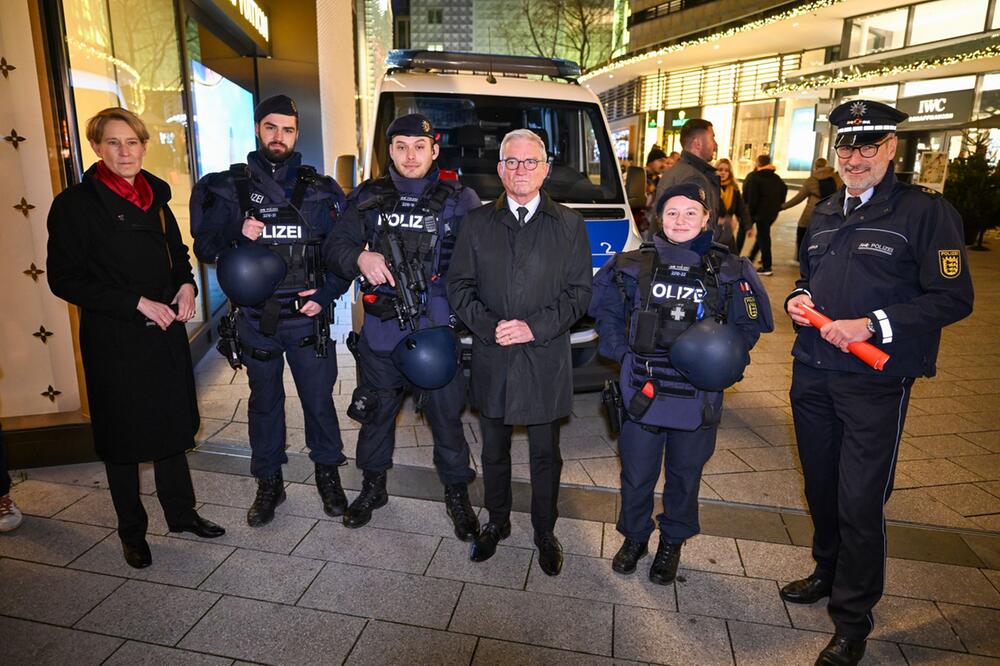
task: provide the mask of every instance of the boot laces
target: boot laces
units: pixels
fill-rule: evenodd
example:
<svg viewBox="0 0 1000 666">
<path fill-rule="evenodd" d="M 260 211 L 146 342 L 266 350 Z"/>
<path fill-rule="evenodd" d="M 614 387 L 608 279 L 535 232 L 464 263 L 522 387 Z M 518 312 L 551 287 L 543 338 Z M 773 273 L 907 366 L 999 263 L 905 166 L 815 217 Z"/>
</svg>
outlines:
<svg viewBox="0 0 1000 666">
<path fill-rule="evenodd" d="M 460 487 L 448 487 L 446 490 L 446 501 L 454 519 L 458 522 L 463 523 L 471 521 L 475 519 L 474 513 L 464 488 Z"/>
</svg>

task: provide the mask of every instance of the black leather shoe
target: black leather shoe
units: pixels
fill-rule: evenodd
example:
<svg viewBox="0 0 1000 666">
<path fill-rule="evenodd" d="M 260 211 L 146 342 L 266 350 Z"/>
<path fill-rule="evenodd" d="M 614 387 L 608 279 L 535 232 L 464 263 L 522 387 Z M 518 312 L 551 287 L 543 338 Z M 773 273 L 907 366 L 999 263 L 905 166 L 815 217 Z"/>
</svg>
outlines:
<svg viewBox="0 0 1000 666">
<path fill-rule="evenodd" d="M 334 465 L 315 463 L 315 479 L 323 507 L 324 512 L 331 517 L 338 517 L 343 515 L 349 505 L 340 479 L 338 467 Z"/>
<path fill-rule="evenodd" d="M 503 526 L 496 523 L 489 522 L 484 525 L 470 547 L 470 560 L 476 562 L 482 562 L 488 560 L 495 554 L 498 543 L 503 540 L 509 537 L 511 529 L 510 521 L 507 521 Z"/>
<path fill-rule="evenodd" d="M 208 539 L 220 537 L 225 534 L 225 529 L 214 523 L 195 514 L 193 520 L 189 524 L 177 526 L 170 526 L 168 531 L 177 533 L 186 532 L 192 533 L 199 537 Z"/>
<path fill-rule="evenodd" d="M 449 484 L 445 489 L 445 503 L 447 512 L 453 523 L 456 537 L 463 541 L 468 542 L 474 541 L 479 533 L 479 526 L 478 521 L 469 499 L 467 483 Z"/>
<path fill-rule="evenodd" d="M 674 581 L 679 563 L 682 543 L 674 543 L 665 541 L 661 536 L 658 548 L 649 572 L 649 580 L 655 584 L 668 585 Z"/>
<path fill-rule="evenodd" d="M 648 546 L 646 541 L 637 541 L 626 538 L 624 542 L 614 557 L 612 563 L 612 567 L 615 572 L 622 574 L 629 575 L 634 573 L 636 569 L 638 561 L 648 554 Z"/>
<path fill-rule="evenodd" d="M 782 599 L 789 602 L 799 604 L 811 604 L 830 595 L 832 588 L 832 583 L 812 573 L 808 578 L 793 581 L 782 587 L 779 594 Z"/>
<path fill-rule="evenodd" d="M 152 564 L 152 557 L 148 543 L 144 539 L 140 542 L 133 544 L 122 542 L 123 553 L 126 563 L 133 568 L 140 569 L 148 567 Z"/>
<path fill-rule="evenodd" d="M 563 553 L 561 545 L 553 532 L 536 532 L 534 538 L 534 542 L 537 547 L 539 552 L 539 563 L 540 567 L 545 574 L 551 576 L 555 576 L 560 573 L 563 563 Z"/>
<path fill-rule="evenodd" d="M 820 654 L 815 662 L 815 666 L 857 666 L 865 654 L 866 641 L 850 639 L 844 636 L 835 634 L 829 643 Z"/>
<path fill-rule="evenodd" d="M 268 523 L 274 518 L 275 508 L 286 499 L 281 469 L 270 477 L 257 479 L 258 486 L 254 501 L 247 514 L 247 524 L 252 527 L 258 527 Z"/>
<path fill-rule="evenodd" d="M 374 510 L 386 505 L 388 501 L 386 486 L 387 474 L 383 472 L 374 474 L 365 472 L 363 476 L 363 482 L 361 491 L 357 497 L 344 512 L 343 523 L 347 528 L 360 528 L 370 521 Z"/>
</svg>

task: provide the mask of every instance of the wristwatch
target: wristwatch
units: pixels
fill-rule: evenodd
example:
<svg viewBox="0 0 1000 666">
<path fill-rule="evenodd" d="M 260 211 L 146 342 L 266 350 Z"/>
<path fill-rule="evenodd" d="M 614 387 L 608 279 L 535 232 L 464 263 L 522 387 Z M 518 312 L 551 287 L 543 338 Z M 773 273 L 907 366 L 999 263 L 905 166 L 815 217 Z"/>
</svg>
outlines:
<svg viewBox="0 0 1000 666">
<path fill-rule="evenodd" d="M 867 328 L 870 334 L 875 335 L 876 333 L 876 329 L 875 324 L 870 317 L 867 320 Z"/>
</svg>

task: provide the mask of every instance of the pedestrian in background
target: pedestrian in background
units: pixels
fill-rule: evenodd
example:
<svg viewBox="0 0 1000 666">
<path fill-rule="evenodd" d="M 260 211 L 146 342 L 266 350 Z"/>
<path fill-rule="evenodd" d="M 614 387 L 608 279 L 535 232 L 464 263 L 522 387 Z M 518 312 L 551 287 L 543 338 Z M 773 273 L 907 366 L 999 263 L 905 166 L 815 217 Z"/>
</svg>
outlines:
<svg viewBox="0 0 1000 666">
<path fill-rule="evenodd" d="M 17 528 L 23 522 L 23 515 L 14 502 L 10 494 L 11 486 L 11 479 L 8 472 L 6 452 L 2 428 L 0 425 L 0 532 L 8 532 Z"/>
<path fill-rule="evenodd" d="M 810 176 L 805 180 L 796 196 L 782 204 L 781 210 L 789 210 L 805 200 L 806 204 L 798 221 L 796 236 L 795 259 L 797 262 L 802 240 L 806 233 L 813 210 L 816 204 L 823 199 L 832 195 L 844 184 L 833 167 L 829 166 L 826 158 L 818 157 L 814 162 Z"/>
<path fill-rule="evenodd" d="M 720 193 L 719 224 L 727 230 L 727 235 L 730 239 L 730 252 L 738 257 L 743 246 L 741 240 L 745 238 L 746 231 L 752 226 L 752 220 L 739 188 L 736 184 L 730 160 L 726 158 L 720 158 L 716 163 L 716 171 L 720 180 Z"/>
<path fill-rule="evenodd" d="M 756 169 L 744 180 L 743 195 L 756 231 L 756 240 L 749 257 L 754 262 L 759 248 L 761 256 L 761 266 L 757 271 L 760 275 L 773 276 L 772 259 L 771 227 L 776 220 L 787 195 L 787 186 L 777 173 L 769 155 L 763 154 L 755 158 Z"/>
<path fill-rule="evenodd" d="M 653 200 L 658 203 L 667 188 L 686 183 L 694 184 L 705 192 L 705 197 L 709 204 L 710 218 L 708 228 L 712 230 L 714 240 L 728 245 L 730 241 L 722 236 L 722 229 L 718 226 L 719 213 L 720 187 L 719 178 L 714 167 L 709 163 L 718 148 L 712 123 L 701 118 L 693 118 L 686 121 L 681 130 L 680 138 L 683 151 L 679 156 L 676 163 L 661 175 Z M 651 205 L 647 213 L 648 227 L 651 234 L 655 234 L 659 229 L 660 220 L 655 210 L 655 205 Z"/>
</svg>

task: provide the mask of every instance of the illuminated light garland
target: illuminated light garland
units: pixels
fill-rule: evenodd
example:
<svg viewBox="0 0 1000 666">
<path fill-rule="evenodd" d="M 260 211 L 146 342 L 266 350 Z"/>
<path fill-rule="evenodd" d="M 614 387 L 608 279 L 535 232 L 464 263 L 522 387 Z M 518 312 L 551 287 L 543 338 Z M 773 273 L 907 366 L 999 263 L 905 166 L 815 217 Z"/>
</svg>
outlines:
<svg viewBox="0 0 1000 666">
<path fill-rule="evenodd" d="M 690 48 L 714 42 L 743 33 L 753 31 L 775 23 L 813 12 L 844 2 L 846 0 L 813 0 L 813 1 L 785 11 L 770 17 L 760 19 L 703 37 L 682 42 L 621 60 L 615 61 L 585 74 L 577 80 L 582 82 L 630 65 Z"/>
<path fill-rule="evenodd" d="M 841 74 L 834 76 L 823 75 L 804 78 L 803 80 L 792 83 L 776 84 L 770 87 L 765 87 L 765 92 L 772 94 L 778 94 L 805 91 L 817 88 L 832 87 L 842 84 L 873 78 L 891 76 L 967 62 L 992 57 L 1000 56 L 1000 44 L 995 44 L 966 54 L 943 57 L 925 59 L 910 63 L 890 66 L 885 66 L 872 70 Z"/>
</svg>

